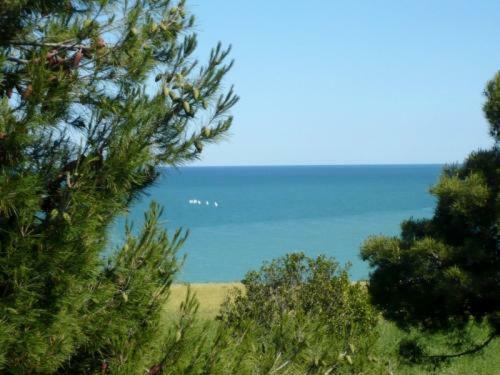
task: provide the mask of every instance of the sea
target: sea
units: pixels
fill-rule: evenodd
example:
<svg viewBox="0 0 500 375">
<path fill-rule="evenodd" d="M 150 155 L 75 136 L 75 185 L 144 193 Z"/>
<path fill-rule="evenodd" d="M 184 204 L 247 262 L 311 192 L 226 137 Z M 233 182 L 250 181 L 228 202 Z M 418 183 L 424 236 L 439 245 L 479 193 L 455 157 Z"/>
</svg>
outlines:
<svg viewBox="0 0 500 375">
<path fill-rule="evenodd" d="M 436 201 L 429 193 L 429 188 L 436 183 L 443 165 L 361 165 L 357 166 L 269 166 L 164 168 L 156 184 L 147 190 L 145 195 L 131 206 L 128 214 L 117 219 L 110 230 L 110 252 L 118 246 L 123 239 L 125 220 L 134 223 L 135 228 L 139 228 L 152 199 L 165 208 L 161 224 L 172 234 L 177 227 L 189 231 L 189 236 L 178 256 L 187 256 L 183 267 L 177 278 L 177 282 L 231 282 L 241 280 L 248 271 L 258 269 L 264 262 L 291 252 L 301 251 L 310 256 L 325 254 L 336 259 L 342 265 L 350 264 L 350 274 L 353 280 L 367 279 L 370 271 L 367 264 L 359 258 L 360 247 L 365 239 L 372 235 L 399 235 L 401 221 L 410 218 L 426 218 L 432 216 Z"/>
</svg>

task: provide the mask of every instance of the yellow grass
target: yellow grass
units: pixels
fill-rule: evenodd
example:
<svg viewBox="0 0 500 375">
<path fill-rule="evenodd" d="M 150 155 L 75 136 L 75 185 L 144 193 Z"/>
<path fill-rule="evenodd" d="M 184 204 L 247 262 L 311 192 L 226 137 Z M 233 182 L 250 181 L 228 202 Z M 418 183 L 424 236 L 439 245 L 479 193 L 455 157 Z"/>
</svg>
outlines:
<svg viewBox="0 0 500 375">
<path fill-rule="evenodd" d="M 243 288 L 243 284 L 234 282 L 236 283 L 197 283 L 189 284 L 192 292 L 194 292 L 200 304 L 199 309 L 199 316 L 205 318 L 212 318 L 216 316 L 222 303 L 232 288 Z M 171 295 L 166 307 L 167 312 L 174 313 L 179 310 L 180 303 L 185 300 L 187 289 L 187 284 L 174 284 L 171 288 Z"/>
<path fill-rule="evenodd" d="M 173 284 L 171 287 L 171 294 L 166 306 L 166 311 L 170 314 L 174 314 L 179 311 L 179 306 L 185 300 L 188 284 L 191 288 L 191 291 L 195 293 L 199 304 L 198 316 L 205 319 L 211 319 L 216 316 L 222 303 L 233 288 L 244 289 L 243 284 L 236 282 L 232 282 L 230 283 L 195 283 L 189 284 L 185 283 L 179 284 Z M 366 285 L 366 282 L 362 281 L 363 285 Z"/>
</svg>

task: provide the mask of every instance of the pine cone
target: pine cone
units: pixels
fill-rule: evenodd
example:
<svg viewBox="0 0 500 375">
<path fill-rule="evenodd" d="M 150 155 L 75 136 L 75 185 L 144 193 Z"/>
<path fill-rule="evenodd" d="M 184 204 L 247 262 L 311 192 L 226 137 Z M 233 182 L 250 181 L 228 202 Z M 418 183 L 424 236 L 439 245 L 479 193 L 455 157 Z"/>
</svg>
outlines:
<svg viewBox="0 0 500 375">
<path fill-rule="evenodd" d="M 97 38 L 96 42 L 96 46 L 98 49 L 106 47 L 106 44 L 103 38 L 99 37 L 100 38 Z"/>
<path fill-rule="evenodd" d="M 83 56 L 83 52 L 81 47 L 74 55 L 73 58 L 73 67 L 78 67 Z"/>
<path fill-rule="evenodd" d="M 163 366 L 160 364 L 158 364 L 153 366 L 148 370 L 148 374 L 152 375 L 159 374 L 163 371 L 162 370 Z"/>
</svg>

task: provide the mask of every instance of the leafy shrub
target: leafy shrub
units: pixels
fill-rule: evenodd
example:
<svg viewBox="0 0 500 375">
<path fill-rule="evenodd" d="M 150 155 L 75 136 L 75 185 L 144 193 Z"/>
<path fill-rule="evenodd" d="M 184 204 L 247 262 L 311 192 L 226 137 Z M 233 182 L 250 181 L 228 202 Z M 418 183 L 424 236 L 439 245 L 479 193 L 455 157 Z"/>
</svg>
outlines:
<svg viewBox="0 0 500 375">
<path fill-rule="evenodd" d="M 365 286 L 360 283 L 352 283 L 349 279 L 347 270 L 331 259 L 321 256 L 315 259 L 307 257 L 302 253 L 293 253 L 267 263 L 258 271 L 249 272 L 243 280 L 245 290 L 234 290 L 233 295 L 223 304 L 219 318 L 225 327 L 230 329 L 234 341 L 239 344 L 240 361 L 241 365 L 259 373 L 273 372 L 326 373 L 345 371 L 358 371 L 365 367 L 370 348 L 376 338 L 375 329 L 378 317 L 369 302 Z"/>
</svg>

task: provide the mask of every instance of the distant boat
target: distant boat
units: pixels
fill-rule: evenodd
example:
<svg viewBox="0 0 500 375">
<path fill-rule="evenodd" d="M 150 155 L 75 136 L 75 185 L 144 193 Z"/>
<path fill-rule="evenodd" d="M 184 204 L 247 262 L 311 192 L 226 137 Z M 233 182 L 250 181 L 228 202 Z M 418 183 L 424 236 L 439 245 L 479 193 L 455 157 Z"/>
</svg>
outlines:
<svg viewBox="0 0 500 375">
<path fill-rule="evenodd" d="M 206 205 L 209 205 L 209 201 L 206 201 Z"/>
<path fill-rule="evenodd" d="M 215 200 L 214 205 L 216 207 L 218 207 L 218 204 Z"/>
</svg>

